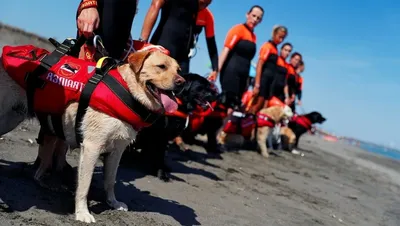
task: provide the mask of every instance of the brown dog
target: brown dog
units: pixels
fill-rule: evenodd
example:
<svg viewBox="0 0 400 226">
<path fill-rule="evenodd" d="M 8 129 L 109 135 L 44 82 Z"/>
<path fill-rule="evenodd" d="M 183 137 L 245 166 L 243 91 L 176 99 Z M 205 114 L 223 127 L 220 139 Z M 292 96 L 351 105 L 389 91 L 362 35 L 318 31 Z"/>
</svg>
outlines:
<svg viewBox="0 0 400 226">
<path fill-rule="evenodd" d="M 75 131 L 75 120 L 78 108 L 78 102 L 72 102 L 66 107 L 65 112 L 62 116 L 62 126 L 65 137 L 65 143 L 70 148 L 80 148 L 80 157 L 78 171 L 78 183 L 75 198 L 75 210 L 76 220 L 90 223 L 95 221 L 94 217 L 89 213 L 87 202 L 87 196 L 96 161 L 102 153 L 109 153 L 104 161 L 105 173 L 104 187 L 107 195 L 107 202 L 112 208 L 125 211 L 129 208 L 125 204 L 116 200 L 114 186 L 117 170 L 122 153 L 135 137 L 137 133 L 135 126 L 96 110 L 91 107 L 88 107 L 81 123 L 80 129 L 83 139 L 81 143 L 77 143 Z M 159 52 L 144 51 L 131 54 L 128 59 L 129 63 L 119 66 L 117 69 L 122 78 L 127 84 L 129 93 L 148 110 L 156 112 L 165 107 L 165 99 L 161 97 L 160 90 L 173 90 L 175 86 L 184 82 L 183 78 L 177 74 L 181 68 L 173 58 Z M 0 127 L 5 126 L 3 133 L 11 130 L 17 126 L 25 118 L 27 114 L 17 113 L 21 116 L 16 119 L 10 118 L 16 114 L 14 106 L 19 106 L 23 109 L 27 109 L 26 102 L 26 94 L 18 84 L 8 76 L 2 65 L 0 65 L 0 89 L 0 105 Z M 64 143 L 50 143 L 56 139 L 45 139 L 40 151 L 40 155 L 43 160 L 35 177 L 40 178 L 42 173 L 51 165 L 51 157 L 55 149 Z M 65 151 L 68 148 L 60 148 Z"/>
</svg>

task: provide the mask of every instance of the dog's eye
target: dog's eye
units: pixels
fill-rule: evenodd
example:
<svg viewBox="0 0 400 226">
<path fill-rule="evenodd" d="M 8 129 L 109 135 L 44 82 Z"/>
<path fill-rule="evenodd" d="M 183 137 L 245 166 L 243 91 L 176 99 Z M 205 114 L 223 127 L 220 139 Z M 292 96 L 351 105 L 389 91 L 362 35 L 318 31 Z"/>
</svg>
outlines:
<svg viewBox="0 0 400 226">
<path fill-rule="evenodd" d="M 158 65 L 156 66 L 162 69 L 166 69 L 166 65 L 162 64 Z"/>
</svg>

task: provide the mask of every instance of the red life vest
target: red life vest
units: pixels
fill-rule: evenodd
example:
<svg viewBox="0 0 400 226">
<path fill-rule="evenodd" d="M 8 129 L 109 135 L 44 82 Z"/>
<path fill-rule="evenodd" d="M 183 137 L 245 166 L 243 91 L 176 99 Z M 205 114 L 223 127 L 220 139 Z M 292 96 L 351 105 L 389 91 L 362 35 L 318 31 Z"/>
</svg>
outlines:
<svg viewBox="0 0 400 226">
<path fill-rule="evenodd" d="M 205 119 L 205 117 L 210 117 L 225 118 L 227 114 L 226 112 L 226 108 L 222 104 L 218 105 L 217 101 L 215 101 L 211 103 L 211 108 L 207 108 L 207 110 L 202 110 L 204 109 L 197 105 L 197 109 L 193 111 L 191 115 L 189 116 L 191 131 L 196 131 L 200 128 L 203 123 Z"/>
<path fill-rule="evenodd" d="M 312 126 L 312 124 L 310 120 L 306 117 L 304 116 L 300 116 L 297 115 L 293 116 L 291 120 L 302 126 L 308 130 L 311 130 Z"/>
<path fill-rule="evenodd" d="M 271 119 L 271 117 L 265 114 L 263 114 L 259 112 L 257 114 L 257 121 L 258 127 L 264 127 L 266 126 L 271 128 L 275 126 L 275 122 Z"/>
<path fill-rule="evenodd" d="M 223 129 L 224 133 L 236 134 L 239 132 L 243 137 L 248 138 L 251 136 L 251 131 L 255 128 L 256 124 L 255 120 L 254 120 L 253 116 L 249 115 L 242 117 L 240 117 L 240 125 L 239 124 L 238 122 L 234 122 L 233 120 L 228 120 L 228 121 Z M 267 115 L 265 114 L 257 113 L 257 119 L 256 117 L 258 127 L 266 127 L 264 126 L 271 127 L 271 128 L 275 126 L 275 122 Z M 236 117 L 232 115 L 231 117 Z M 240 126 L 239 130 L 238 126 Z"/>
<path fill-rule="evenodd" d="M 277 106 L 281 106 L 284 107 L 285 105 L 280 99 L 274 96 L 272 96 L 268 102 L 267 107 Z"/>
<path fill-rule="evenodd" d="M 95 72 L 95 63 L 86 61 L 69 56 L 64 56 L 53 67 L 40 77 L 45 83 L 44 87 L 36 89 L 34 97 L 34 111 L 44 113 L 58 115 L 63 114 L 68 104 L 72 102 L 78 102 L 83 88 L 88 81 Z M 21 46 L 7 46 L 3 47 L 2 58 L 2 63 L 9 76 L 17 82 L 22 87 L 26 89 L 25 77 L 28 72 L 32 72 L 40 63 L 40 59 L 49 53 L 47 50 L 30 45 L 23 45 Z M 100 82 L 94 91 L 89 102 L 89 106 L 112 117 L 117 118 L 128 123 L 133 126 L 135 130 L 152 125 L 143 120 L 112 92 L 104 83 Z M 120 83 L 124 88 L 128 90 L 128 86 L 119 73 L 117 69 L 113 69 L 108 72 L 112 77 Z"/>
</svg>

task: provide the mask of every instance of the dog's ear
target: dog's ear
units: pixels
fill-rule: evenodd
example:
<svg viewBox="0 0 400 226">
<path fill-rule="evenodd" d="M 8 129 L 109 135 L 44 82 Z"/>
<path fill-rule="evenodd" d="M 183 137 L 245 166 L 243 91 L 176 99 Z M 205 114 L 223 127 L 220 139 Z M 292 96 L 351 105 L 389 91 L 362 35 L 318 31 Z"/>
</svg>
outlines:
<svg viewBox="0 0 400 226">
<path fill-rule="evenodd" d="M 151 52 L 149 51 L 141 51 L 139 52 L 135 52 L 129 55 L 128 58 L 128 62 L 131 68 L 134 72 L 136 74 L 140 72 L 146 59 L 150 56 Z"/>
</svg>

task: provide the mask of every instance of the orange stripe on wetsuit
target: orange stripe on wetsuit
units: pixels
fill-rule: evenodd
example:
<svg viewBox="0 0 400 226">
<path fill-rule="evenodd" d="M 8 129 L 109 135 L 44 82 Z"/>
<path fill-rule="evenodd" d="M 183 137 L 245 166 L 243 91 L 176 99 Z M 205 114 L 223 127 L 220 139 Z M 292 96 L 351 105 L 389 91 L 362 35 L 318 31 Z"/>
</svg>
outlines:
<svg viewBox="0 0 400 226">
<path fill-rule="evenodd" d="M 264 43 L 260 49 L 259 58 L 260 59 L 264 61 L 264 63 L 262 67 L 262 71 L 259 90 L 260 90 L 259 95 L 265 98 L 265 99 L 269 99 L 271 93 L 272 83 L 277 71 L 278 51 L 276 45 L 273 41 L 269 41 Z"/>
<path fill-rule="evenodd" d="M 256 53 L 256 36 L 248 26 L 244 24 L 239 24 L 232 27 L 229 31 L 224 42 L 224 46 L 230 50 L 226 60 L 221 70 L 220 76 L 221 86 L 223 91 L 229 91 L 235 94 L 240 98 L 245 91 L 250 68 L 252 60 Z"/>
<path fill-rule="evenodd" d="M 196 25 L 205 28 L 205 32 L 206 38 L 210 38 L 215 36 L 214 23 L 214 19 L 213 15 L 209 9 L 207 8 L 204 9 L 199 11 L 197 16 Z"/>
<path fill-rule="evenodd" d="M 230 49 L 231 50 L 235 47 L 238 42 L 243 41 L 248 41 L 254 44 L 256 43 L 256 35 L 247 28 L 246 25 L 242 24 L 240 24 L 235 26 L 229 31 L 225 40 L 224 46 Z"/>
<path fill-rule="evenodd" d="M 199 11 L 197 15 L 196 24 L 196 26 L 194 30 L 194 36 L 196 43 L 198 40 L 198 35 L 201 33 L 203 26 L 205 30 L 206 41 L 212 68 L 213 71 L 218 71 L 218 51 L 216 42 L 215 37 L 214 18 L 212 12 L 207 8 L 204 9 Z M 191 48 L 195 47 L 193 42 L 193 44 Z"/>
</svg>

